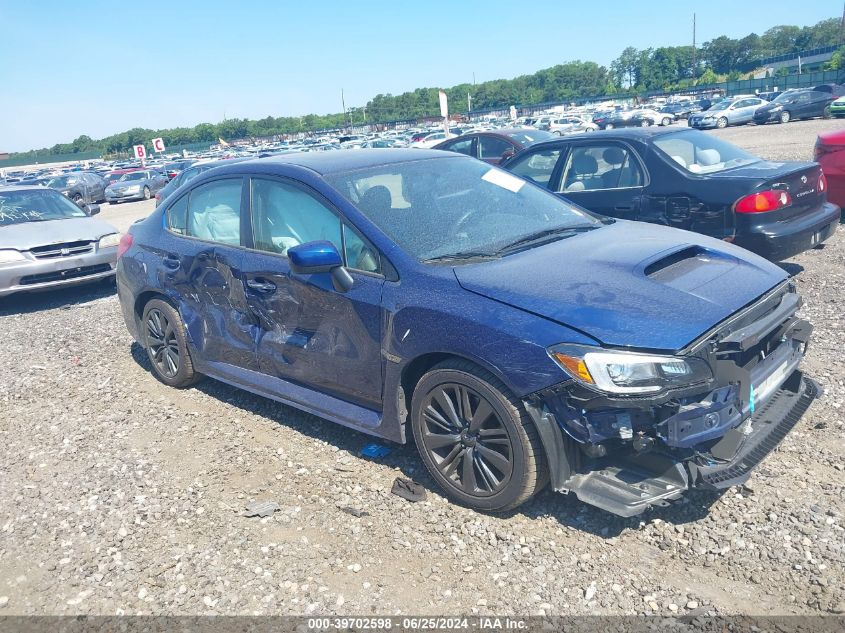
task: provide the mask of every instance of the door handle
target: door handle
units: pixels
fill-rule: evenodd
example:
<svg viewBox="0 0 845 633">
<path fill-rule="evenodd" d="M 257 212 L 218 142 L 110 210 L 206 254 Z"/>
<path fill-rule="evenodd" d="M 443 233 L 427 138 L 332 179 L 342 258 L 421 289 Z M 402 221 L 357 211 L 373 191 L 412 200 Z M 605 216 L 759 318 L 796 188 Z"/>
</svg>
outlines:
<svg viewBox="0 0 845 633">
<path fill-rule="evenodd" d="M 273 282 L 265 281 L 261 281 L 257 279 L 248 279 L 246 283 L 247 287 L 250 289 L 260 293 L 270 293 L 276 291 L 276 286 Z"/>
<path fill-rule="evenodd" d="M 619 211 L 632 211 L 634 208 L 634 206 L 630 204 L 619 204 L 621 205 L 616 205 L 614 206 L 614 210 Z"/>
<path fill-rule="evenodd" d="M 163 263 L 165 267 L 172 269 L 178 269 L 181 265 L 181 261 L 177 256 L 173 255 L 166 255 L 163 259 Z"/>
</svg>

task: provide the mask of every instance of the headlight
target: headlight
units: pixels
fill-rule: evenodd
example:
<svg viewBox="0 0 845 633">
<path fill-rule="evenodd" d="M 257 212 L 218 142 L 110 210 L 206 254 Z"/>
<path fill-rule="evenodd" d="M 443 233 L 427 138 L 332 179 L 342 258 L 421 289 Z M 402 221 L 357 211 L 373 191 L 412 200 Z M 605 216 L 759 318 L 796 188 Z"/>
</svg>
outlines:
<svg viewBox="0 0 845 633">
<path fill-rule="evenodd" d="M 686 358 L 632 353 L 585 346 L 563 344 L 549 349 L 549 354 L 553 360 L 575 379 L 584 384 L 613 394 L 628 394 L 651 393 L 674 387 L 684 387 L 711 380 L 712 373 L 707 363 L 698 358 Z"/>
<path fill-rule="evenodd" d="M 113 233 L 101 237 L 98 243 L 98 248 L 102 249 L 104 248 L 115 247 L 119 245 L 121 237 L 120 233 Z"/>
<path fill-rule="evenodd" d="M 26 257 L 19 251 L 10 249 L 0 250 L 0 264 L 16 262 L 21 261 L 25 261 Z"/>
</svg>

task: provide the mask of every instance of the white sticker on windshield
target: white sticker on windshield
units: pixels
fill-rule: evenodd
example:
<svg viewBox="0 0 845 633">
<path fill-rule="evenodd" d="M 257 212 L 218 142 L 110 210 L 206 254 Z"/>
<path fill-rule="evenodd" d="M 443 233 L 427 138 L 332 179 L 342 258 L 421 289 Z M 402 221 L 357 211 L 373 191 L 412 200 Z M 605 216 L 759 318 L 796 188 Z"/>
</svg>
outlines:
<svg viewBox="0 0 845 633">
<path fill-rule="evenodd" d="M 517 193 L 524 186 L 525 181 L 506 172 L 496 169 L 491 169 L 485 173 L 482 179 L 495 185 L 499 186 L 512 192 Z"/>
</svg>

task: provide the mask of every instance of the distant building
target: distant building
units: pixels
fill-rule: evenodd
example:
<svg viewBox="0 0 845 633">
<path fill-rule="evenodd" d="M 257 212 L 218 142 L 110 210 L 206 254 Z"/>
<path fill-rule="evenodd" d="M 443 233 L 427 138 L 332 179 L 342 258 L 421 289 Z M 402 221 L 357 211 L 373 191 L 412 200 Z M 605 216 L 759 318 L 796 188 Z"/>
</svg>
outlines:
<svg viewBox="0 0 845 633">
<path fill-rule="evenodd" d="M 7 152 L 0 152 L 0 160 L 6 160 L 10 158 L 10 154 Z"/>
</svg>

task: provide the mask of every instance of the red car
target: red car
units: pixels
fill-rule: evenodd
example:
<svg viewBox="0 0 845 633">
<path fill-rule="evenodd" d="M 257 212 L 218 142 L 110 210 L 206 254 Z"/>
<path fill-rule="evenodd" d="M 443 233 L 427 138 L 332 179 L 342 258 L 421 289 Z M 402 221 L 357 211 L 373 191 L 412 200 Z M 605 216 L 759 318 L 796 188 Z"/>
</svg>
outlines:
<svg viewBox="0 0 845 633">
<path fill-rule="evenodd" d="M 845 131 L 837 131 L 820 135 L 817 139 L 814 150 L 814 158 L 821 166 L 827 181 L 828 189 L 828 200 L 845 209 Z"/>
</svg>

